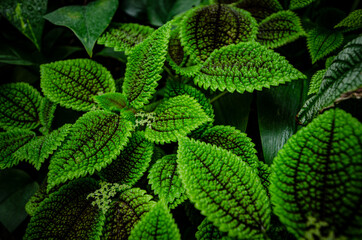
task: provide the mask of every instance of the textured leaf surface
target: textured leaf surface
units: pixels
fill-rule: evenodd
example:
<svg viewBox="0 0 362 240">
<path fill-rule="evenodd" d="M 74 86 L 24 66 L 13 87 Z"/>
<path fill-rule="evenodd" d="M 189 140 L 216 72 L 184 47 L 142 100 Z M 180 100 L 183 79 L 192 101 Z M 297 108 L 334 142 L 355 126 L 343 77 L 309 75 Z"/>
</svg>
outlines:
<svg viewBox="0 0 362 240">
<path fill-rule="evenodd" d="M 108 182 L 126 184 L 131 186 L 137 182 L 141 178 L 143 174 L 147 169 L 151 160 L 153 152 L 153 144 L 146 140 L 142 131 L 134 133 L 125 147 L 117 158 L 112 161 L 112 163 L 105 168 L 101 170 L 99 174 L 102 179 Z"/>
<path fill-rule="evenodd" d="M 37 191 L 32 195 L 27 203 L 26 202 L 25 209 L 26 213 L 30 215 L 29 216 L 33 217 L 34 216 L 37 209 L 43 200 L 45 200 L 49 195 L 47 192 L 47 182 L 45 179 L 41 184 Z"/>
<path fill-rule="evenodd" d="M 0 134 L 0 169 L 3 169 L 11 167 L 19 163 L 19 160 L 14 157 L 13 154 L 20 148 L 30 141 L 35 137 L 35 133 L 31 131 L 25 130 L 10 130 L 12 131 L 2 132 Z"/>
<path fill-rule="evenodd" d="M 123 92 L 126 96 L 131 106 L 137 109 L 142 108 L 145 104 L 149 103 L 149 100 L 155 92 L 155 88 L 158 86 L 157 81 L 161 79 L 161 73 L 163 70 L 163 65 L 166 58 L 168 42 L 172 24 L 168 23 L 153 32 L 151 36 L 135 47 L 130 55 L 129 54 L 123 87 Z"/>
<path fill-rule="evenodd" d="M 126 97 L 121 93 L 116 92 L 114 93 L 106 93 L 102 95 L 96 96 L 95 95 L 95 100 L 103 109 L 111 111 L 119 111 L 127 106 L 128 104 Z"/>
<path fill-rule="evenodd" d="M 243 238 L 260 238 L 269 226 L 271 210 L 269 200 L 267 194 L 254 170 L 245 162 L 235 155 L 226 150 L 205 143 L 183 138 L 180 142 L 178 153 L 178 169 L 184 186 L 191 201 L 195 203 L 195 207 L 200 210 L 203 215 L 223 232 L 228 232 L 229 236 Z"/>
<path fill-rule="evenodd" d="M 272 48 L 276 48 L 291 42 L 297 39 L 301 36 L 306 35 L 302 27 L 300 19 L 294 12 L 290 11 L 280 11 L 271 15 L 265 19 L 259 24 L 259 28 L 257 36 L 257 41 L 266 46 Z"/>
<path fill-rule="evenodd" d="M 10 84 L 5 84 L 0 86 L 0 127 L 7 129 L 23 128 L 24 129 L 32 129 L 36 128 L 39 124 L 39 110 L 42 97 L 40 95 L 38 91 L 27 83 L 12 83 Z"/>
<path fill-rule="evenodd" d="M 175 71 L 177 73 L 181 75 L 185 75 L 183 74 L 183 70 L 189 58 L 189 57 L 184 51 L 182 44 L 181 46 L 180 33 L 180 27 L 177 27 L 171 31 L 170 37 L 168 45 L 168 61 L 170 65 Z"/>
<path fill-rule="evenodd" d="M 136 224 L 143 216 L 150 211 L 155 204 L 155 202 L 151 200 L 152 196 L 145 193 L 147 192 L 138 188 L 130 188 L 132 189 L 127 189 L 121 192 L 118 198 L 112 202 L 109 210 L 106 215 L 106 220 L 104 230 L 101 239 L 108 240 L 127 240 L 132 230 Z"/>
<path fill-rule="evenodd" d="M 309 51 L 312 59 L 312 63 L 314 63 L 318 60 L 324 57 L 339 47 L 343 42 L 343 35 L 341 32 L 328 30 L 326 29 L 318 28 L 314 28 L 308 32 L 307 41 Z"/>
<path fill-rule="evenodd" d="M 334 59 L 331 65 L 327 70 L 324 76 L 318 93 L 307 100 L 300 112 L 298 114 L 298 120 L 303 124 L 309 122 L 317 115 L 319 110 L 329 106 L 344 93 L 359 89 L 362 85 L 362 76 L 361 72 L 362 66 L 362 60 L 360 56 L 362 55 L 362 37 L 360 36 L 348 43 L 344 48 Z"/>
<path fill-rule="evenodd" d="M 349 15 L 336 25 L 335 28 L 344 28 L 355 29 L 362 28 L 362 9 L 357 9 L 349 14 Z"/>
<path fill-rule="evenodd" d="M 61 106 L 80 111 L 85 111 L 94 110 L 96 107 L 93 97 L 99 95 L 110 92 L 116 92 L 115 83 L 109 71 L 100 64 L 90 59 L 75 59 L 73 60 L 68 60 L 55 62 L 41 65 L 41 87 L 45 95 L 52 101 L 60 104 Z"/>
<path fill-rule="evenodd" d="M 311 218 L 315 218 L 318 222 L 327 222 L 324 232 L 328 235 L 334 231 L 336 237 L 344 236 L 354 240 L 362 237 L 362 209 L 360 203 L 362 199 L 362 124 L 350 115 L 341 110 L 337 109 L 325 112 L 296 134 L 287 142 L 274 160 L 270 191 L 272 195 L 272 201 L 275 206 L 274 211 L 284 225 L 298 238 L 303 237 L 308 228 L 307 223 Z"/>
<path fill-rule="evenodd" d="M 84 46 L 89 56 L 92 57 L 92 51 L 95 43 L 98 38 L 107 27 L 111 21 L 112 18 L 118 7 L 118 0 L 98 0 L 89 3 L 84 6 L 68 6 L 60 8 L 44 16 L 49 21 L 56 25 L 64 26 L 72 30 Z"/>
<path fill-rule="evenodd" d="M 228 237 L 227 233 L 219 231 L 219 229 L 215 226 L 211 222 L 206 219 L 205 218 L 199 226 L 198 225 L 198 230 L 195 235 L 197 240 L 208 240 L 212 239 L 225 240 L 236 240 L 237 238 Z"/>
<path fill-rule="evenodd" d="M 82 240 L 99 239 L 104 223 L 105 218 L 101 211 L 97 207 L 92 205 L 92 201 L 87 199 L 87 195 L 97 189 L 99 185 L 92 179 L 77 179 L 64 186 L 52 194 L 40 204 L 35 214 L 31 219 L 28 225 L 24 239 L 69 239 L 77 239 Z"/>
<path fill-rule="evenodd" d="M 325 69 L 323 69 L 318 71 L 312 76 L 309 88 L 308 95 L 315 94 L 319 92 L 319 89 L 323 79 L 323 77 L 325 74 L 327 70 Z"/>
<path fill-rule="evenodd" d="M 67 124 L 62 127 L 52 132 L 48 135 L 44 136 L 39 136 L 27 143 L 16 151 L 13 155 L 17 160 L 21 161 L 25 160 L 34 166 L 39 171 L 42 164 L 61 144 L 65 138 L 71 126 L 70 124 Z"/>
<path fill-rule="evenodd" d="M 238 2 L 235 6 L 239 8 L 243 9 L 251 13 L 254 18 L 259 21 L 266 18 L 267 17 L 273 13 L 276 12 L 283 10 L 283 8 L 279 2 L 278 0 L 243 0 Z"/>
<path fill-rule="evenodd" d="M 160 201 L 138 222 L 132 231 L 129 240 L 137 240 L 141 239 L 150 240 L 162 239 L 167 240 L 180 240 L 181 236 L 178 228 L 172 216 L 164 202 Z"/>
<path fill-rule="evenodd" d="M 211 5 L 195 9 L 187 14 L 181 24 L 181 42 L 186 52 L 194 59 L 198 61 L 205 61 L 213 51 L 227 45 L 254 40 L 257 32 L 257 25 L 256 20 L 252 17 L 250 13 L 241 9 L 235 8 L 225 5 Z"/>
<path fill-rule="evenodd" d="M 152 123 L 146 128 L 145 133 L 146 138 L 153 142 L 162 144 L 177 141 L 181 137 L 185 136 L 198 127 L 207 122 L 211 120 L 202 109 L 200 104 L 193 98 L 187 95 L 179 95 L 181 96 L 174 97 L 167 100 L 156 108 L 155 113 L 156 115 Z"/>
<path fill-rule="evenodd" d="M 39 118 L 40 122 L 43 127 L 44 131 L 47 132 L 51 129 L 52 122 L 54 117 L 54 115 L 57 105 L 49 100 L 49 99 L 44 97 L 41 102 L 39 112 Z"/>
<path fill-rule="evenodd" d="M 131 23 L 121 23 L 119 24 L 115 24 L 111 26 L 98 38 L 97 43 L 105 46 L 114 48 L 115 51 L 125 51 L 127 55 L 134 48 L 138 44 L 145 40 L 149 36 L 151 35 L 154 29 L 148 26 L 144 26 L 139 24 Z"/>
<path fill-rule="evenodd" d="M 174 208 L 188 198 L 187 196 L 178 173 L 177 170 L 177 157 L 176 153 L 171 155 L 167 155 L 158 160 L 152 167 L 148 176 L 150 185 L 156 194 L 168 204 L 170 208 Z"/>
<path fill-rule="evenodd" d="M 230 92 L 236 91 L 242 94 L 244 91 L 253 92 L 255 89 L 260 90 L 264 87 L 276 86 L 283 83 L 293 80 L 306 78 L 302 73 L 297 70 L 283 57 L 264 46 L 256 42 L 249 42 L 247 43 L 240 43 L 236 45 L 229 45 L 213 52 L 209 59 L 204 63 L 199 73 L 195 79 L 195 83 L 206 89 L 210 88 L 215 91 L 217 89 L 221 91 L 226 90 Z"/>
<path fill-rule="evenodd" d="M 290 8 L 291 10 L 300 9 L 298 8 L 303 8 L 309 5 L 316 0 L 291 0 L 290 3 L 289 9 Z"/>
<path fill-rule="evenodd" d="M 77 120 L 70 130 L 69 137 L 54 154 L 51 159 L 48 175 L 48 190 L 55 186 L 68 180 L 94 173 L 95 170 L 99 171 L 112 162 L 117 156 L 126 144 L 133 128 L 132 124 L 118 115 L 110 112 L 102 111 L 93 111 L 85 114 Z"/>
</svg>

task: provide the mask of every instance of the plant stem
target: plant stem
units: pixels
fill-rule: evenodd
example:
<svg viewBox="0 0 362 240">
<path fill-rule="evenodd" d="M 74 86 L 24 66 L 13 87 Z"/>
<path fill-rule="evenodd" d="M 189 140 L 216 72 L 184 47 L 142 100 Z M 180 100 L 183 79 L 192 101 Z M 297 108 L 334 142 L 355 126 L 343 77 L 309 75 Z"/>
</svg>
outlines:
<svg viewBox="0 0 362 240">
<path fill-rule="evenodd" d="M 221 93 L 216 96 L 212 99 L 210 100 L 210 104 L 211 103 L 217 100 L 221 97 L 227 93 L 229 92 L 227 91 L 225 91 Z"/>
</svg>

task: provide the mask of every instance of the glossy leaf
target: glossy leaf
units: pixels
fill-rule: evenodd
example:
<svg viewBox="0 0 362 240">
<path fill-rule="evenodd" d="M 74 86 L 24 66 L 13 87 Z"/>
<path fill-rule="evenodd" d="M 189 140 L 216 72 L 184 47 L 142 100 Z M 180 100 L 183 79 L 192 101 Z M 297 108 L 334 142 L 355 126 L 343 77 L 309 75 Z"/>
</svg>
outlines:
<svg viewBox="0 0 362 240">
<path fill-rule="evenodd" d="M 185 136 L 198 127 L 207 122 L 211 120 L 202 109 L 201 105 L 197 102 L 194 98 L 187 95 L 179 95 L 181 96 L 174 97 L 167 100 L 163 103 L 158 106 L 155 111 L 155 115 L 153 122 L 149 124 L 145 131 L 145 137 L 153 142 L 162 144 L 177 141 L 181 137 Z"/>
<path fill-rule="evenodd" d="M 267 194 L 254 170 L 238 157 L 227 150 L 205 143 L 183 138 L 180 142 L 178 153 L 178 170 L 184 186 L 191 201 L 195 203 L 195 207 L 200 210 L 203 215 L 223 232 L 228 232 L 229 236 L 249 239 L 254 238 L 261 238 L 263 233 L 269 228 L 271 210 L 269 200 Z"/>
<path fill-rule="evenodd" d="M 141 239 L 150 240 L 154 239 L 175 240 L 180 240 L 181 236 L 178 228 L 172 216 L 164 202 L 160 201 L 136 224 L 130 235 L 129 240 L 137 240 Z"/>
<path fill-rule="evenodd" d="M 209 221 L 205 218 L 202 222 L 198 227 L 198 230 L 195 235 L 197 240 L 208 240 L 212 239 L 225 240 L 235 240 L 239 238 L 228 237 L 227 233 L 219 231 L 220 230 Z"/>
<path fill-rule="evenodd" d="M 118 0 L 98 0 L 89 3 L 84 6 L 66 6 L 58 9 L 44 16 L 45 20 L 46 19 L 55 25 L 64 26 L 72 30 L 84 46 L 89 56 L 92 57 L 92 51 L 95 43 L 98 38 L 107 27 L 111 21 L 112 18 L 118 7 Z"/>
<path fill-rule="evenodd" d="M 257 25 L 256 21 L 249 12 L 240 9 L 225 5 L 211 5 L 199 8 L 196 8 L 185 15 L 181 24 L 181 42 L 187 54 L 191 56 L 196 62 L 205 61 L 211 54 L 215 50 L 228 45 L 242 42 L 251 41 L 255 39 L 257 31 Z"/>
<path fill-rule="evenodd" d="M 270 190 L 273 204 L 275 205 L 274 212 L 283 224 L 298 238 L 304 237 L 310 229 L 315 228 L 318 224 L 326 223 L 323 231 L 326 236 L 333 234 L 336 238 L 344 236 L 350 239 L 357 239 L 362 237 L 362 209 L 360 205 L 362 197 L 362 171 L 361 167 L 362 161 L 362 124 L 341 109 L 327 111 L 312 121 L 309 125 L 302 129 L 287 142 L 274 161 Z"/>
<path fill-rule="evenodd" d="M 153 152 L 153 144 L 146 140 L 143 132 L 135 132 L 132 136 L 127 144 L 116 159 L 114 159 L 110 165 L 101 170 L 99 174 L 102 179 L 108 182 L 115 183 L 126 184 L 130 186 L 134 185 L 142 176 L 147 169 L 151 160 Z"/>
<path fill-rule="evenodd" d="M 105 218 L 102 212 L 97 207 L 92 205 L 92 201 L 86 198 L 88 194 L 96 190 L 99 186 L 95 180 L 87 178 L 73 181 L 62 187 L 57 191 L 53 193 L 46 199 L 42 202 L 36 211 L 35 215 L 31 219 L 28 225 L 24 239 L 30 240 L 33 239 L 50 239 L 55 237 L 59 239 L 77 239 L 81 240 L 95 239 L 99 239 L 104 224 Z"/>
<path fill-rule="evenodd" d="M 35 133 L 31 131 L 27 130 L 11 130 L 9 131 L 0 133 L 0 170 L 11 167 L 18 164 L 19 160 L 12 155 L 20 148 L 30 141 L 35 137 Z"/>
<path fill-rule="evenodd" d="M 39 112 L 39 118 L 40 122 L 43 127 L 44 130 L 47 134 L 51 128 L 52 123 L 57 105 L 49 100 L 49 99 L 44 97 L 41 102 Z"/>
<path fill-rule="evenodd" d="M 335 26 L 334 28 L 346 28 L 349 30 L 353 30 L 357 29 L 362 28 L 362 9 L 357 9 L 349 14 L 349 15 L 336 25 Z"/>
<path fill-rule="evenodd" d="M 323 79 L 323 77 L 325 74 L 327 70 L 325 69 L 323 69 L 318 71 L 312 76 L 310 84 L 309 89 L 308 95 L 315 94 L 317 94 L 319 91 L 319 89 Z"/>
<path fill-rule="evenodd" d="M 311 121 L 318 113 L 318 111 L 329 106 L 344 93 L 358 89 L 362 84 L 362 76 L 360 70 L 362 67 L 362 60 L 360 57 L 362 54 L 362 37 L 357 37 L 357 38 L 348 43 L 344 48 L 334 59 L 331 65 L 327 70 L 324 76 L 318 93 L 307 100 L 300 112 L 298 114 L 298 119 L 303 125 Z"/>
<path fill-rule="evenodd" d="M 163 70 L 163 65 L 166 58 L 168 42 L 171 29 L 171 22 L 153 32 L 151 36 L 135 47 L 130 55 L 129 54 L 123 87 L 123 92 L 127 97 L 128 101 L 132 107 L 139 109 L 149 102 L 150 99 L 155 92 L 158 84 L 157 81 L 161 79 L 161 73 Z"/>
<path fill-rule="evenodd" d="M 328 30 L 326 29 L 318 28 L 314 28 L 308 32 L 307 41 L 309 53 L 310 53 L 313 65 L 317 60 L 318 60 L 324 57 L 335 50 L 336 49 L 343 43 L 343 35 L 341 32 Z"/>
<path fill-rule="evenodd" d="M 128 55 L 134 47 L 138 44 L 145 40 L 147 37 L 151 35 L 154 29 L 150 27 L 134 23 L 121 23 L 112 25 L 98 38 L 97 43 L 105 46 L 114 48 L 115 51 L 125 51 Z"/>
<path fill-rule="evenodd" d="M 239 8 L 243 9 L 251 13 L 254 18 L 260 22 L 263 18 L 264 19 L 273 13 L 284 10 L 283 9 L 283 8 L 279 2 L 278 0 L 243 0 L 236 3 L 235 6 Z"/>
<path fill-rule="evenodd" d="M 18 128 L 27 129 L 32 129 L 36 128 L 39 124 L 39 110 L 42 98 L 39 93 L 35 88 L 30 85 L 26 83 L 11 83 L 9 84 L 5 84 L 0 86 L 0 127 L 7 129 L 14 129 Z"/>
<path fill-rule="evenodd" d="M 127 121 L 123 117 L 113 113 L 104 111 L 93 111 L 85 114 L 77 120 L 70 130 L 69 137 L 54 154 L 51 159 L 48 175 L 48 191 L 53 187 L 68 180 L 85 176 L 100 170 L 108 165 L 117 157 L 128 141 L 128 138 L 131 134 L 132 126 L 131 122 Z"/>
<path fill-rule="evenodd" d="M 282 46 L 286 44 L 294 41 L 300 37 L 306 35 L 302 27 L 300 19 L 294 12 L 290 11 L 280 11 L 271 15 L 265 19 L 259 24 L 259 28 L 257 36 L 257 41 L 266 46 L 270 48 L 276 48 Z"/>
<path fill-rule="evenodd" d="M 194 80 L 199 86 L 205 89 L 211 88 L 214 92 L 216 90 L 234 92 L 235 90 L 240 93 L 246 92 L 253 92 L 255 89 L 260 91 L 264 87 L 276 86 L 282 83 L 289 82 L 293 80 L 306 78 L 303 74 L 294 68 L 284 57 L 262 45 L 256 42 L 249 42 L 245 43 L 240 43 L 236 45 L 229 45 L 213 52 L 209 59 L 204 63 L 199 73 Z"/>
<path fill-rule="evenodd" d="M 121 93 L 116 92 L 112 93 L 107 93 L 97 96 L 95 96 L 95 102 L 97 102 L 103 109 L 111 111 L 119 111 L 126 107 L 127 107 L 128 103 L 126 97 Z"/>
<path fill-rule="evenodd" d="M 316 0 L 291 0 L 290 3 L 289 9 L 293 10 L 303 8 L 309 5 Z"/>
<path fill-rule="evenodd" d="M 95 96 L 105 94 L 103 93 L 115 92 L 115 83 L 109 71 L 100 64 L 90 59 L 75 59 L 73 60 L 59 61 L 47 64 L 43 64 L 40 68 L 41 72 L 41 87 L 46 97 L 47 97 L 52 101 L 60 104 L 61 106 L 80 111 L 87 111 L 96 109 L 96 104 L 93 98 Z"/>
</svg>

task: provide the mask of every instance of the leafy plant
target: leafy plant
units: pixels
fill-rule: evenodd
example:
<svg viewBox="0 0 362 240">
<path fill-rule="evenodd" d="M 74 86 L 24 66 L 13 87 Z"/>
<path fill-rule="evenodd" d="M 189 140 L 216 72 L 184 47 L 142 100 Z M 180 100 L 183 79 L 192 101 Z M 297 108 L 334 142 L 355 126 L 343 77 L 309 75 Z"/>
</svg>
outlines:
<svg viewBox="0 0 362 240">
<path fill-rule="evenodd" d="M 61 2 L 33 1 L 37 9 L 30 9 L 27 2 L 7 0 L 0 3 L 1 21 L 7 30 L 1 33 L 4 52 L 0 47 L 0 72 L 12 74 L 0 87 L 0 237 L 32 239 L 312 239 L 362 239 L 362 155 L 361 94 L 362 44 L 360 10 L 353 4 L 345 9 L 340 2 L 334 5 L 322 0 L 307 1 L 247 0 L 127 1 L 107 0 L 83 1 L 81 6 L 70 0 Z"/>
</svg>

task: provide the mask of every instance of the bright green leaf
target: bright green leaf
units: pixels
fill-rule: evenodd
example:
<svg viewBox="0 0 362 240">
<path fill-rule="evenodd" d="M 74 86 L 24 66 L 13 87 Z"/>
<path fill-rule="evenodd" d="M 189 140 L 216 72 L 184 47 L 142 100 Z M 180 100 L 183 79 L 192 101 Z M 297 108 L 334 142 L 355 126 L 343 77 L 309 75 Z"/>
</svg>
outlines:
<svg viewBox="0 0 362 240">
<path fill-rule="evenodd" d="M 43 127 L 43 133 L 45 130 L 46 134 L 51 128 L 52 123 L 57 105 L 49 100 L 48 98 L 44 97 L 41 102 L 39 110 L 39 118 L 40 122 Z"/>
<path fill-rule="evenodd" d="M 291 0 L 290 3 L 289 9 L 293 10 L 306 7 L 307 6 L 311 4 L 311 3 L 315 1 L 316 0 Z"/>
<path fill-rule="evenodd" d="M 205 218 L 202 222 L 198 227 L 198 230 L 195 235 L 197 240 L 209 240 L 213 239 L 224 240 L 237 240 L 237 238 L 228 237 L 227 233 L 219 231 L 220 230 L 209 221 Z"/>
<path fill-rule="evenodd" d="M 325 69 L 323 69 L 318 71 L 312 76 L 309 88 L 308 95 L 315 94 L 317 94 L 319 91 L 319 89 L 323 79 L 323 77 L 325 74 L 327 70 Z"/>
<path fill-rule="evenodd" d="M 242 0 L 238 2 L 237 2 L 234 6 L 245 10 L 251 13 L 254 18 L 260 22 L 263 19 L 276 12 L 284 10 L 283 9 L 283 8 L 279 2 L 278 0 Z"/>
<path fill-rule="evenodd" d="M 103 109 L 111 111 L 119 111 L 124 108 L 128 105 L 127 98 L 121 93 L 116 92 L 112 93 L 107 93 L 97 96 L 95 96 L 95 100 Z"/>
<path fill-rule="evenodd" d="M 347 28 L 350 30 L 354 30 L 360 28 L 362 28 L 362 9 L 357 9 L 349 14 L 349 15 L 336 25 L 334 28 Z"/>
</svg>

